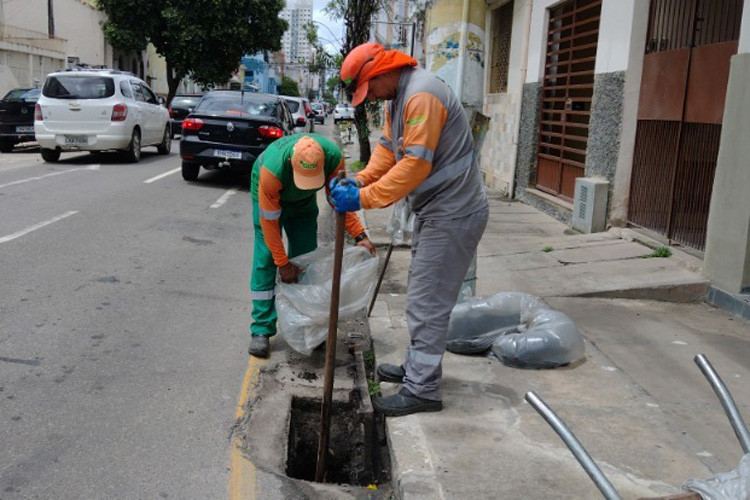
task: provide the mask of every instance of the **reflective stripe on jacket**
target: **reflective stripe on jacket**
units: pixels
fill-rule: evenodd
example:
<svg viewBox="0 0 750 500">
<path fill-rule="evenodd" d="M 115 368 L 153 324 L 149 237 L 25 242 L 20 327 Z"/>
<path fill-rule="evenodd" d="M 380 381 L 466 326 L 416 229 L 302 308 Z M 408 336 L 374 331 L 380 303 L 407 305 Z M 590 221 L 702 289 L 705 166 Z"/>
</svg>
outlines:
<svg viewBox="0 0 750 500">
<path fill-rule="evenodd" d="M 417 217 L 451 219 L 474 213 L 487 205 L 487 199 L 473 152 L 473 140 L 469 123 L 460 102 L 448 85 L 432 74 L 420 68 L 404 68 L 398 84 L 395 99 L 386 104 L 386 120 L 383 137 L 376 146 L 366 169 L 357 176 L 364 186 L 360 193 L 362 208 L 376 208 L 387 206 L 408 195 L 409 204 Z"/>
</svg>

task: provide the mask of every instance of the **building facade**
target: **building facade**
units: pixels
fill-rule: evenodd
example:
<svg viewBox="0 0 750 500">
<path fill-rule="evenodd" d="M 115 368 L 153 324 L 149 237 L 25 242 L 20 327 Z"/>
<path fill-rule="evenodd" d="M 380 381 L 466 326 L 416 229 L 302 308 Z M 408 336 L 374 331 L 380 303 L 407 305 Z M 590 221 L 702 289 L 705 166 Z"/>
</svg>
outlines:
<svg viewBox="0 0 750 500">
<path fill-rule="evenodd" d="M 111 47 L 105 40 L 100 26 L 105 20 L 104 14 L 96 9 L 92 1 L 76 0 L 55 0 L 52 4 L 52 12 L 48 8 L 50 4 L 44 0 L 30 0 L 23 2 L 0 2 L 0 95 L 13 88 L 39 85 L 50 72 L 65 68 L 70 63 L 79 63 L 94 66 L 112 66 L 113 52 Z"/>
<path fill-rule="evenodd" d="M 477 106 L 492 120 L 480 158 L 486 183 L 568 222 L 576 205 L 576 179 L 583 177 L 606 183 L 606 227 L 629 226 L 657 240 L 704 258 L 704 271 L 717 288 L 733 294 L 750 292 L 750 200 L 750 170 L 747 166 L 750 123 L 750 0 L 463 0 L 459 2 L 436 0 L 427 11 L 427 67 L 451 85 L 468 109 Z"/>
<path fill-rule="evenodd" d="M 285 8 L 280 12 L 279 17 L 287 21 L 288 27 L 282 38 L 282 50 L 285 56 L 285 71 L 284 75 L 297 81 L 301 95 L 306 95 L 311 86 L 310 75 L 307 66 L 312 60 L 312 48 L 307 38 L 305 24 L 312 22 L 312 0 L 293 0 L 288 2 Z"/>
</svg>

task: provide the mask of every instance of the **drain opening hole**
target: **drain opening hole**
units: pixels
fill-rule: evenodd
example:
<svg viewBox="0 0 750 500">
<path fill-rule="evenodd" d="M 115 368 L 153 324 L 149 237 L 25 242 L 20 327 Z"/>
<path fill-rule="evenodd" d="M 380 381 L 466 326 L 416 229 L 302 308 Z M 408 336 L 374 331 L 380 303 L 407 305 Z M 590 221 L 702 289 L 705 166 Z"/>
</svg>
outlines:
<svg viewBox="0 0 750 500">
<path fill-rule="evenodd" d="M 331 425 L 329 435 L 329 452 L 326 459 L 327 472 L 325 482 L 361 486 L 367 485 L 372 479 L 372 471 L 368 469 L 368 462 L 365 458 L 364 427 L 357 416 L 355 407 L 351 404 L 334 402 L 331 411 Z M 314 482 L 321 420 L 321 400 L 317 399 L 293 397 L 289 432 L 286 475 L 290 477 Z"/>
</svg>

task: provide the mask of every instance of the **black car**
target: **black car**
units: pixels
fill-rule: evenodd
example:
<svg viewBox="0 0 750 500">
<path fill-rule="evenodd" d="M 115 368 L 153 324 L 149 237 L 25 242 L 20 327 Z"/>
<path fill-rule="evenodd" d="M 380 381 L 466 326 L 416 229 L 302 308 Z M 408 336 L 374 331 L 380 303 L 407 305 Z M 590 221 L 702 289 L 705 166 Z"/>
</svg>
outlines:
<svg viewBox="0 0 750 500">
<path fill-rule="evenodd" d="M 255 160 L 269 144 L 281 137 L 294 133 L 294 124 L 292 116 L 283 100 L 276 95 L 235 91 L 212 91 L 204 95 L 197 107 L 183 120 L 180 144 L 180 153 L 182 160 L 182 175 L 185 180 L 192 181 L 197 178 L 201 167 L 209 170 L 227 168 L 249 173 Z"/>
<path fill-rule="evenodd" d="M 191 113 L 203 96 L 203 94 L 178 94 L 173 97 L 169 107 L 170 115 L 172 119 L 172 135 L 179 134 L 181 133 L 182 122 L 187 115 Z"/>
<path fill-rule="evenodd" d="M 41 90 L 34 88 L 18 88 L 10 91 L 0 102 L 0 152 L 11 152 L 17 143 L 35 140 L 34 127 L 35 104 L 39 98 Z"/>
</svg>

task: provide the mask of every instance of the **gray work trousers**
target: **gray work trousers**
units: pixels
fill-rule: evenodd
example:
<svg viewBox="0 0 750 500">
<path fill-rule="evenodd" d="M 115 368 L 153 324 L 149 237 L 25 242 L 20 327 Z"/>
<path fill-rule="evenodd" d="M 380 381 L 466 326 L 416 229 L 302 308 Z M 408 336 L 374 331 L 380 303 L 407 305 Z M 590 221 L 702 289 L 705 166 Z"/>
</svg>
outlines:
<svg viewBox="0 0 750 500">
<path fill-rule="evenodd" d="M 412 259 L 408 276 L 406 318 L 410 336 L 410 344 L 404 364 L 405 372 L 405 386 L 409 392 L 422 398 L 441 401 L 439 385 L 442 373 L 442 358 L 446 347 L 448 322 L 470 264 L 488 221 L 489 209 L 485 207 L 477 212 L 460 218 L 447 220 L 415 220 L 412 242 Z"/>
</svg>

